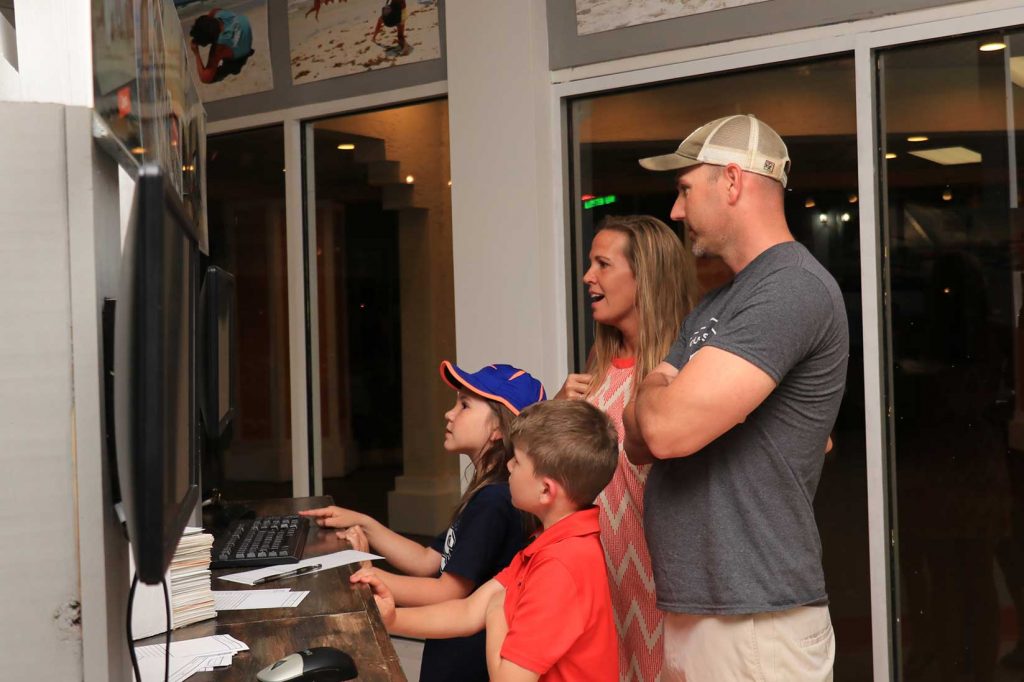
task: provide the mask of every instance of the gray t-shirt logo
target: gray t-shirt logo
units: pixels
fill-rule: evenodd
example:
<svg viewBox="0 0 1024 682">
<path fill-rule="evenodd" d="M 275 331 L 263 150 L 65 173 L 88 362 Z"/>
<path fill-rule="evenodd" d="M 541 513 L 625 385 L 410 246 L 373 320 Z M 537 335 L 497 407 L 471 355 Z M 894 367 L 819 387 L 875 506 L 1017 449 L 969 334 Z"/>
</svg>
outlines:
<svg viewBox="0 0 1024 682">
<path fill-rule="evenodd" d="M 692 334 L 688 343 L 688 348 L 692 348 L 695 346 L 703 345 L 710 337 L 717 334 L 715 327 L 718 321 L 715 317 L 711 317 L 706 325 L 702 326 Z"/>
</svg>

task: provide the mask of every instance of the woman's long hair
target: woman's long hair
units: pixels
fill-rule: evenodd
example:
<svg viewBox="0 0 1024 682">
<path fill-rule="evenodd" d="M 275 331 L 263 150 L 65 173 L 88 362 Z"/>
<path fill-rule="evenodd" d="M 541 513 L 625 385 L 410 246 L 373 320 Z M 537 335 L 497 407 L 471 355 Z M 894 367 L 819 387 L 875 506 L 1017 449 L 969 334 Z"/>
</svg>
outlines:
<svg viewBox="0 0 1024 682">
<path fill-rule="evenodd" d="M 635 396 L 641 382 L 665 357 L 678 334 L 683 320 L 696 303 L 698 295 L 695 261 L 691 253 L 686 250 L 679 238 L 665 223 L 651 216 L 637 215 L 633 216 L 608 216 L 600 225 L 598 231 L 611 230 L 625 234 L 628 240 L 624 253 L 636 281 L 635 307 L 638 314 L 638 333 L 632 391 Z M 587 372 L 593 376 L 588 393 L 598 390 L 602 384 L 612 360 L 620 354 L 623 344 L 622 334 L 616 327 L 595 322 L 595 341 L 589 358 Z"/>
<path fill-rule="evenodd" d="M 509 477 L 508 462 L 513 456 L 514 450 L 509 436 L 514 416 L 508 408 L 496 401 L 476 396 L 489 406 L 497 420 L 497 428 L 500 432 L 501 438 L 490 443 L 475 463 L 475 472 L 451 519 L 452 524 L 461 515 L 472 498 L 484 487 L 494 483 L 507 482 Z M 528 535 L 538 527 L 537 521 L 531 514 L 522 513 L 524 532 Z"/>
</svg>

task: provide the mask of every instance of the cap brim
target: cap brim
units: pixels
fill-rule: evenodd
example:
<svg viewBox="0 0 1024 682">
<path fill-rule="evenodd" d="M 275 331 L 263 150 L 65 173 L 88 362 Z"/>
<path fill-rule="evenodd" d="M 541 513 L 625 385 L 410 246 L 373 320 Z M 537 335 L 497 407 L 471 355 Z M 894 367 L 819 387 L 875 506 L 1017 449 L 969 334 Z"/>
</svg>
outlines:
<svg viewBox="0 0 1024 682">
<path fill-rule="evenodd" d="M 700 164 L 701 161 L 683 156 L 677 153 L 671 153 L 663 155 L 639 159 L 639 163 L 643 168 L 653 171 L 665 171 L 681 169 Z"/>
<path fill-rule="evenodd" d="M 468 391 L 481 397 L 501 403 L 515 415 L 519 416 L 520 410 L 516 407 L 504 397 L 487 392 L 475 386 L 466 379 L 462 374 L 460 368 L 453 365 L 450 361 L 444 360 L 440 366 L 440 373 L 443 380 L 453 389 L 458 390 Z"/>
</svg>

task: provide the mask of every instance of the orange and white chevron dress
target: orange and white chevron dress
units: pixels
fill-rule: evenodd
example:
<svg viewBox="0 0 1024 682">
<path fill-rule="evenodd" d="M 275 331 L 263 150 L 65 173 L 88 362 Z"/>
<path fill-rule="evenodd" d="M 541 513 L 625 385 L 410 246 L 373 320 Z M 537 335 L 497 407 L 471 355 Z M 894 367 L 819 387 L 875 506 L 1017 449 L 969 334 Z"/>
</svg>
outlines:
<svg viewBox="0 0 1024 682">
<path fill-rule="evenodd" d="M 649 466 L 637 466 L 628 461 L 622 449 L 624 434 L 622 418 L 625 407 L 632 395 L 635 363 L 632 359 L 614 359 L 602 385 L 589 398 L 590 402 L 604 411 L 615 425 L 619 435 L 619 464 L 611 481 L 597 499 L 602 540 L 611 586 L 612 603 L 619 640 L 620 678 L 622 682 L 656 682 L 660 680 L 663 661 L 663 639 L 662 614 L 656 607 L 654 579 L 642 523 L 644 486 Z"/>
</svg>

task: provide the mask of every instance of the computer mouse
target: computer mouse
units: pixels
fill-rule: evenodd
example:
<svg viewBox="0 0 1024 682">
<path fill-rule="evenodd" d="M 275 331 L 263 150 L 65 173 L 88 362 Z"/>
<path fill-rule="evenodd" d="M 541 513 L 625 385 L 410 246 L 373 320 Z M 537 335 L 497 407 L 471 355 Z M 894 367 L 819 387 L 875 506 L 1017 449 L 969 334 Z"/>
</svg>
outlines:
<svg viewBox="0 0 1024 682">
<path fill-rule="evenodd" d="M 337 682 L 354 679 L 359 675 L 353 660 L 346 652 L 330 647 L 312 647 L 289 655 L 279 660 L 257 673 L 257 679 L 261 682 Z"/>
</svg>

